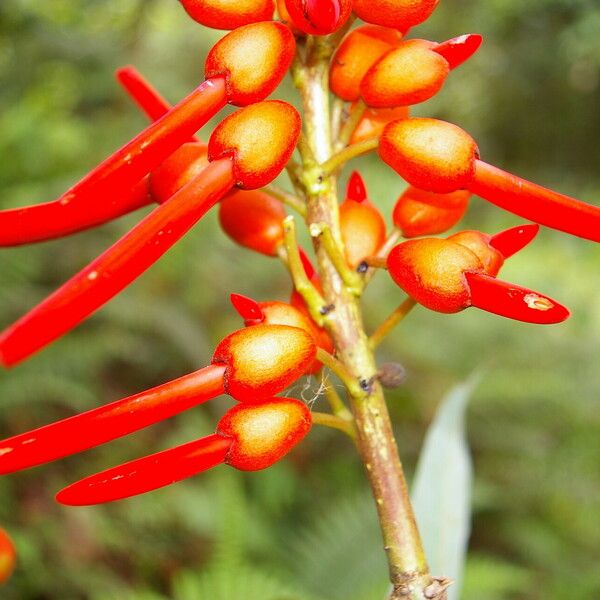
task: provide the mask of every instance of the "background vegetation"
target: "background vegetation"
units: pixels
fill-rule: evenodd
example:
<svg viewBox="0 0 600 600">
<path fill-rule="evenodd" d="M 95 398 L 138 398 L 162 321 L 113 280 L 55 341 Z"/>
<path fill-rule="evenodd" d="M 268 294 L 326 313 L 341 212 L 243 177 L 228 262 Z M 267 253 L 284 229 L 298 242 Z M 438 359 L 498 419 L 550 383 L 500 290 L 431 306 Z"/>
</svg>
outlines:
<svg viewBox="0 0 600 600">
<path fill-rule="evenodd" d="M 314 431 L 290 459 L 265 472 L 246 475 L 224 468 L 140 498 L 99 508 L 73 509 L 56 506 L 52 496 L 62 486 L 94 471 L 207 434 L 230 401 L 225 399 L 117 442 L 43 468 L 0 479 L 0 523 L 15 537 L 20 563 L 12 582 L 0 592 L 6 600 L 210 600 L 381 600 L 386 588 L 386 570 L 367 484 L 350 442 L 331 431 Z M 600 246 L 544 230 L 535 244 L 505 266 L 504 276 L 562 299 L 574 313 L 565 325 L 543 328 L 513 323 L 473 310 L 449 317 L 418 309 L 382 347 L 381 360 L 399 360 L 409 369 L 406 384 L 389 396 L 402 456 L 412 474 L 425 432 L 444 392 L 478 368 L 484 375 L 470 403 L 467 428 L 475 466 L 474 514 L 463 598 L 494 600 L 599 598 L 600 594 L 598 507 L 600 442 L 597 405 L 600 394 Z M 1 0 L 0 13 L 0 206 L 8 207 L 51 199 L 146 123 L 114 83 L 112 70 L 133 62 L 174 102 L 200 81 L 205 50 L 221 35 L 192 23 L 175 0 Z M 484 158 L 578 197 L 600 203 L 600 6 L 592 0 L 444 0 L 431 20 L 412 35 L 442 39 L 470 31 L 483 33 L 486 41 L 478 56 L 452 75 L 443 93 L 414 112 L 455 120 L 477 137 Z M 0 375 L 0 436 L 7 436 L 155 385 L 206 363 L 217 340 L 240 324 L 227 302 L 232 290 L 262 299 L 286 299 L 291 285 L 277 262 L 243 252 L 220 233 L 213 213 L 136 283 L 74 332 L 23 365 Z M 140 217 L 136 214 L 104 227 L 54 242 L 0 252 L 0 324 L 7 325 L 106 247 Z M 372 158 L 360 164 L 374 200 L 388 212 L 405 183 Z M 402 299 L 402 294 L 380 275 L 366 297 L 366 318 L 371 328 Z M 474 227 L 492 232 L 520 221 L 475 198 L 462 228 Z M 294 390 L 311 399 L 315 385 Z M 293 97 L 289 84 L 277 97 Z"/>
</svg>

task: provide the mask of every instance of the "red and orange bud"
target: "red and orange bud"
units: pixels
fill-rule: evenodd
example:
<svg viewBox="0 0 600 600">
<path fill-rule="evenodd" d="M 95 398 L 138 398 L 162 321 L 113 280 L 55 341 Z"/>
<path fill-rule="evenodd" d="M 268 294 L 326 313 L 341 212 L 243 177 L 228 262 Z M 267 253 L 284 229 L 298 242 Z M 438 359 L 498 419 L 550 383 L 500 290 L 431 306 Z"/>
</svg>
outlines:
<svg viewBox="0 0 600 600">
<path fill-rule="evenodd" d="M 283 227 L 282 223 L 286 216 L 286 212 L 281 202 L 265 192 L 258 190 L 246 191 L 240 190 L 227 195 L 221 202 L 219 206 L 219 220 L 222 229 L 231 239 L 242 246 L 268 256 L 276 256 L 278 247 L 283 243 Z"/>
<path fill-rule="evenodd" d="M 295 52 L 295 39 L 289 28 L 280 23 L 268 21 L 244 26 L 232 31 L 213 46 L 208 55 L 205 64 L 206 79 L 224 76 L 228 101 L 239 106 L 245 106 L 262 100 L 272 93 L 284 77 L 292 62 Z"/>
<path fill-rule="evenodd" d="M 339 207 L 340 221 L 340 228 L 345 247 L 346 257 L 349 265 L 354 269 L 366 257 L 375 255 L 385 240 L 386 234 L 386 227 L 384 219 L 377 207 L 367 200 L 365 187 L 362 178 L 357 172 L 353 172 L 348 183 L 347 197 Z"/>
<path fill-rule="evenodd" d="M 483 266 L 477 256 L 464 246 L 441 239 L 431 238 L 406 241 L 398 245 L 388 255 L 387 264 L 391 276 L 398 286 L 419 303 L 426 307 L 439 312 L 450 313 L 458 312 L 469 306 L 470 294 L 464 278 L 464 273 L 468 271 L 483 272 Z"/>
<path fill-rule="evenodd" d="M 85 478 L 61 490 L 56 497 L 57 501 L 65 505 L 78 506 L 105 503 L 145 493 L 182 480 L 225 463 L 238 469 L 252 471 L 266 468 L 282 458 L 305 437 L 311 426 L 311 416 L 307 407 L 298 400 L 287 398 L 270 398 L 260 403 L 251 403 L 237 406 L 227 412 L 219 423 L 215 434 L 160 452 L 125 463 Z"/>
<path fill-rule="evenodd" d="M 393 223 L 402 233 L 404 237 L 409 238 L 442 233 L 456 225 L 462 218 L 468 207 L 468 202 L 471 195 L 467 190 L 461 190 L 445 194 L 437 194 L 409 186 L 398 199 L 393 211 Z"/>
<path fill-rule="evenodd" d="M 16 553 L 14 545 L 8 534 L 4 529 L 0 528 L 0 585 L 6 583 L 11 576 L 14 570 L 16 562 Z"/>
<path fill-rule="evenodd" d="M 375 25 L 364 25 L 353 30 L 345 37 L 333 56 L 330 71 L 330 86 L 333 93 L 344 100 L 352 102 L 360 99 L 360 84 L 368 70 L 386 53 L 401 43 L 402 35 L 396 30 Z"/>
<path fill-rule="evenodd" d="M 316 345 L 312 336 L 302 329 L 281 325 L 266 325 L 262 324 L 235 332 L 225 338 L 217 347 L 213 356 L 212 363 L 218 365 L 222 364 L 227 366 L 224 378 L 225 391 L 240 401 L 250 401 L 268 397 L 280 392 L 293 383 L 304 374 L 315 359 Z"/>
<path fill-rule="evenodd" d="M 289 18 L 294 27 L 304 33 L 315 35 L 326 35 L 332 33 L 337 30 L 343 25 L 350 15 L 352 11 L 352 0 L 285 0 L 285 4 Z"/>
<path fill-rule="evenodd" d="M 413 118 L 388 124 L 381 136 L 379 150 L 381 158 L 399 173 L 411 185 L 429 191 L 444 193 L 465 189 L 508 211 L 540 224 L 600 243 L 600 208 L 542 187 L 479 160 L 476 143 L 467 133 L 455 125 L 434 119 L 417 119 Z"/>
<path fill-rule="evenodd" d="M 247 297 L 237 294 L 231 294 L 231 301 L 238 313 L 242 316 L 247 327 L 260 324 L 271 325 L 285 325 L 302 329 L 311 335 L 318 347 L 330 353 L 333 351 L 333 343 L 330 336 L 324 329 L 317 326 L 307 312 L 301 310 L 293 305 L 277 301 L 265 302 L 257 302 Z M 307 369 L 307 373 L 315 373 L 319 371 L 322 365 L 319 361 L 315 360 Z"/>
<path fill-rule="evenodd" d="M 429 118 L 413 118 L 389 123 L 381 135 L 379 151 L 381 158 L 402 176 L 410 184 L 421 189 L 438 193 L 447 193 L 462 189 L 467 189 L 473 177 L 478 150 L 476 143 L 468 134 L 458 127 L 449 123 Z"/>
<path fill-rule="evenodd" d="M 536 226 L 520 226 L 490 237 L 478 232 L 463 232 L 448 239 L 427 238 L 405 242 L 395 247 L 388 256 L 387 263 L 390 274 L 395 282 L 416 301 L 428 308 L 443 313 L 455 313 L 472 306 L 512 319 L 539 324 L 555 324 L 568 318 L 570 312 L 559 303 L 534 291 L 512 284 L 494 278 L 505 258 L 531 241 L 537 231 Z M 504 247 L 508 255 L 503 255 L 499 247 Z"/>
<path fill-rule="evenodd" d="M 150 192 L 154 200 L 161 204 L 166 201 L 184 186 L 202 172 L 208 164 L 208 145 L 198 142 L 189 142 L 184 144 L 171 155 L 150 174 Z"/>
<path fill-rule="evenodd" d="M 311 427 L 312 421 L 310 412 L 306 405 L 298 400 L 290 398 L 271 398 L 270 400 L 254 404 L 246 403 L 238 405 L 229 410 L 219 422 L 217 432 L 220 436 L 233 440 L 224 462 L 235 468 L 244 471 L 254 471 L 264 469 L 279 461 L 306 436 Z"/>
<path fill-rule="evenodd" d="M 301 129 L 300 115 L 294 107 L 282 101 L 265 101 L 242 108 L 225 119 L 217 126 L 210 138 L 208 152 L 210 161 L 225 157 L 231 157 L 233 161 L 234 178 L 238 187 L 250 189 L 260 188 L 269 183 L 281 172 L 293 154 Z"/>
<path fill-rule="evenodd" d="M 262 21 L 271 21 L 274 11 L 274 0 L 179 0 L 183 7 L 191 18 L 201 24 L 215 29 L 232 30 L 245 25 Z"/>
<path fill-rule="evenodd" d="M 428 19 L 438 4 L 439 0 L 354 0 L 353 9 L 357 16 L 366 22 L 380 25 L 396 29 L 405 32 L 412 27 L 421 23 Z"/>
<path fill-rule="evenodd" d="M 375 107 L 392 107 L 413 105 L 424 101 L 435 95 L 442 87 L 450 71 L 449 63 L 439 54 L 432 50 L 436 44 L 425 40 L 415 39 L 402 42 L 397 48 L 391 50 L 376 62 L 365 75 L 360 85 L 360 94 L 367 105 Z"/>
<path fill-rule="evenodd" d="M 370 138 L 379 137 L 387 124 L 393 121 L 409 118 L 410 114 L 409 107 L 401 106 L 403 107 L 385 108 L 377 108 L 367 107 L 358 125 L 351 136 L 350 143 L 353 144 Z M 356 110 L 355 106 L 350 110 Z"/>
</svg>

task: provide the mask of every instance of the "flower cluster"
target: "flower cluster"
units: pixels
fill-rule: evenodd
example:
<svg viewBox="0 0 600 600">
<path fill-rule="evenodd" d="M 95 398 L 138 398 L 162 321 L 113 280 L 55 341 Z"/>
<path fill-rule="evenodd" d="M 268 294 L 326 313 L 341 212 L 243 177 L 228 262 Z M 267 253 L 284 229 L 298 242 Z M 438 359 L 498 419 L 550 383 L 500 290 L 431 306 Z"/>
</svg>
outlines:
<svg viewBox="0 0 600 600">
<path fill-rule="evenodd" d="M 439 0 L 211 0 L 179 0 L 190 17 L 206 27 L 232 30 L 211 48 L 205 63 L 205 81 L 173 107 L 131 66 L 117 71 L 118 80 L 152 123 L 54 201 L 0 212 L 0 246 L 34 243 L 82 231 L 148 205 L 157 204 L 135 227 L 76 275 L 0 334 L 0 363 L 10 368 L 74 328 L 135 280 L 218 203 L 220 227 L 235 242 L 260 254 L 281 258 L 289 268 L 295 285 L 289 302 L 258 302 L 235 293 L 230 299 L 246 325 L 220 342 L 209 366 L 158 387 L 0 442 L 0 473 L 9 473 L 73 454 L 120 437 L 226 393 L 239 402 L 223 416 L 211 436 L 107 470 L 69 486 L 56 497 L 65 504 L 91 504 L 118 499 L 161 487 L 222 463 L 244 470 L 264 469 L 283 457 L 311 428 L 311 413 L 301 401 L 276 396 L 304 374 L 318 372 L 324 364 L 345 377 L 335 358 L 335 339 L 326 317 L 336 309 L 325 302 L 319 276 L 305 252 L 296 245 L 285 203 L 307 216 L 307 198 L 313 193 L 292 157 L 297 145 L 303 166 L 314 170 L 316 160 L 302 135 L 302 120 L 297 110 L 286 102 L 268 99 L 288 72 L 300 79 L 298 64 L 307 46 L 322 38 L 335 47 L 329 66 L 329 89 L 343 108 L 337 115 L 335 155 L 316 165 L 320 180 L 336 172 L 346 160 L 373 150 L 410 185 L 394 205 L 392 235 L 375 203 L 370 201 L 360 174 L 353 173 L 338 211 L 339 237 L 325 223 L 309 222 L 311 235 L 322 243 L 343 283 L 358 296 L 375 266 L 387 268 L 394 282 L 415 302 L 438 312 L 451 313 L 473 306 L 514 319 L 541 324 L 556 323 L 568 318 L 568 309 L 545 295 L 496 279 L 503 262 L 532 241 L 541 225 L 600 242 L 600 209 L 529 182 L 481 161 L 475 141 L 456 125 L 430 118 L 410 118 L 409 107 L 437 95 L 452 72 L 476 52 L 483 40 L 478 34 L 462 35 L 441 43 L 406 36 L 432 14 Z M 534 223 L 491 235 L 467 230 L 445 238 L 425 237 L 443 233 L 460 221 L 473 194 Z M 216 126 L 206 145 L 195 136 L 200 129 L 228 103 L 240 108 Z M 296 191 L 294 195 L 269 185 L 286 168 Z M 349 30 L 356 17 L 365 23 Z M 413 238 L 395 245 L 400 237 Z"/>
</svg>

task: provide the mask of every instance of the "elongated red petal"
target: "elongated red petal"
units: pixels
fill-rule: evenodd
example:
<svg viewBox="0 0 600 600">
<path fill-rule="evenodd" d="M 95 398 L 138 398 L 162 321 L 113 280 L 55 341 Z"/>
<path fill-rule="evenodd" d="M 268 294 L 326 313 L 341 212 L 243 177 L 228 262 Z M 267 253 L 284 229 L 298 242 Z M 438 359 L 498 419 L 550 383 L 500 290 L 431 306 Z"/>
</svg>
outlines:
<svg viewBox="0 0 600 600">
<path fill-rule="evenodd" d="M 310 259 L 303 248 L 299 246 L 299 252 L 301 261 L 306 275 L 307 275 L 308 279 L 312 281 L 316 275 L 315 269 Z"/>
<path fill-rule="evenodd" d="M 259 304 L 254 300 L 246 296 L 234 293 L 229 296 L 232 304 L 236 310 L 245 321 L 246 326 L 259 324 L 265 320 L 265 316 Z"/>
<path fill-rule="evenodd" d="M 46 203 L 0 211 L 0 246 L 13 246 L 38 242 L 65 236 L 102 224 L 145 206 L 153 203 L 149 190 L 148 177 L 145 177 L 130 189 L 122 188 L 103 198 L 93 202 L 71 202 L 64 198 Z"/>
<path fill-rule="evenodd" d="M 56 500 L 64 505 L 81 506 L 104 503 L 145 493 L 179 481 L 209 469 L 223 462 L 233 441 L 216 434 L 123 464 L 88 477 L 66 487 L 57 494 Z"/>
<path fill-rule="evenodd" d="M 234 184 L 233 170 L 230 158 L 224 158 L 213 162 L 199 175 L 182 188 L 166 202 L 156 208 L 128 233 L 40 304 L 25 315 L 0 335 L 0 362 L 8 367 L 24 359 L 74 327 L 118 293 L 154 263 L 194 225 Z"/>
<path fill-rule="evenodd" d="M 491 237 L 489 244 L 501 253 L 504 259 L 511 257 L 522 249 L 527 245 L 535 238 L 539 231 L 539 225 L 535 224 L 528 224 L 515 227 L 501 232 Z"/>
<path fill-rule="evenodd" d="M 172 107 L 149 82 L 132 66 L 127 66 L 115 70 L 115 77 L 128 94 L 136 103 L 143 112 L 147 115 L 151 122 L 157 120 L 167 113 Z"/>
<path fill-rule="evenodd" d="M 211 365 L 177 379 L 129 397 L 7 439 L 0 442 L 0 474 L 10 473 L 42 464 L 83 451 L 123 436 L 183 412 L 223 393 L 224 366 Z"/>
<path fill-rule="evenodd" d="M 469 189 L 486 200 L 512 213 L 545 226 L 572 234 L 585 239 L 600 242 L 600 207 L 588 204 L 565 195 L 547 189 L 506 172 L 482 161 L 476 159 L 474 177 L 469 185 Z"/>
<path fill-rule="evenodd" d="M 483 274 L 466 272 L 465 276 L 470 290 L 470 297 L 471 305 L 495 314 L 520 321 L 537 324 L 554 324 L 566 320 L 570 315 L 569 309 L 554 300 L 531 290 Z"/>
<path fill-rule="evenodd" d="M 172 109 L 172 105 L 166 100 L 161 95 L 139 72 L 136 68 L 130 65 L 116 70 L 115 75 L 117 79 L 124 89 L 151 121 L 156 121 L 167 113 Z M 196 136 L 191 136 L 190 141 L 200 141 Z"/>
<path fill-rule="evenodd" d="M 114 194 L 117 190 L 134 185 L 186 141 L 226 104 L 225 82 L 223 78 L 217 77 L 206 81 L 169 111 L 109 157 L 58 199 L 62 202 L 80 202 L 92 199 L 96 201 L 103 199 L 108 194 Z"/>
<path fill-rule="evenodd" d="M 437 45 L 431 49 L 445 58 L 449 64 L 450 69 L 455 69 L 468 59 L 478 50 L 482 43 L 483 39 L 481 35 L 477 34 L 466 34 L 451 39 Z"/>
<path fill-rule="evenodd" d="M 361 203 L 367 199 L 367 193 L 365 184 L 363 179 L 361 175 L 357 171 L 353 171 L 349 179 L 347 187 L 346 195 L 346 199 Z"/>
</svg>

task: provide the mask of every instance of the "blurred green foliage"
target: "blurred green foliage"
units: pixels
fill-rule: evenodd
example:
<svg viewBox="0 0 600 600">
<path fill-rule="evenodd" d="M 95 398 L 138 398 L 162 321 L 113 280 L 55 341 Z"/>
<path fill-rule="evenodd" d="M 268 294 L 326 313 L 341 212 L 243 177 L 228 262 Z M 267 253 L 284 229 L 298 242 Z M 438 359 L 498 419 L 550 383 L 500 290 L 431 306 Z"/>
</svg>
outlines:
<svg viewBox="0 0 600 600">
<path fill-rule="evenodd" d="M 315 431 L 290 459 L 265 472 L 245 475 L 223 468 L 149 495 L 100 508 L 69 509 L 56 506 L 52 496 L 60 487 L 86 474 L 208 433 L 229 402 L 225 399 L 119 441 L 46 467 L 0 479 L 0 522 L 14 537 L 20 555 L 17 573 L 0 595 L 5 600 L 311 600 L 381 600 L 386 590 L 386 570 L 373 507 L 352 445 L 332 431 Z M 388 395 L 407 471 L 412 473 L 425 431 L 445 390 L 479 366 L 487 372 L 471 404 L 467 426 L 475 463 L 475 503 L 464 599 L 519 600 L 591 598 L 600 596 L 598 505 L 600 441 L 597 404 L 600 393 L 600 246 L 544 230 L 534 245 L 507 264 L 503 276 L 559 298 L 573 310 L 573 318 L 562 326 L 540 328 L 512 323 L 473 310 L 449 317 L 418 309 L 382 347 L 381 360 L 402 360 L 411 374 L 404 387 Z M 51 199 L 146 123 L 114 83 L 112 70 L 133 62 L 174 102 L 201 80 L 203 56 L 220 34 L 192 23 L 174 0 L 1 0 L 0 13 L 0 206 L 7 207 Z M 443 0 L 435 16 L 414 34 L 441 40 L 471 30 L 484 34 L 486 41 L 479 55 L 452 75 L 442 94 L 414 112 L 455 120 L 476 136 L 485 159 L 579 197 L 600 203 L 600 6 L 593 0 Z M 290 285 L 277 262 L 241 251 L 220 234 L 213 214 L 120 296 L 68 336 L 21 366 L 0 375 L 0 434 L 6 436 L 155 385 L 207 362 L 215 342 L 239 324 L 226 299 L 232 290 L 264 299 L 286 299 Z M 8 324 L 97 254 L 140 218 L 136 214 L 107 226 L 62 240 L 0 252 L 0 323 Z M 360 164 L 374 200 L 388 212 L 404 184 L 388 169 L 370 157 Z M 382 275 L 366 296 L 366 320 L 370 328 L 403 297 Z M 476 199 L 463 226 L 493 231 L 520 221 Z M 309 399 L 317 386 L 294 389 Z M 289 84 L 277 96 L 293 98 Z"/>
</svg>

